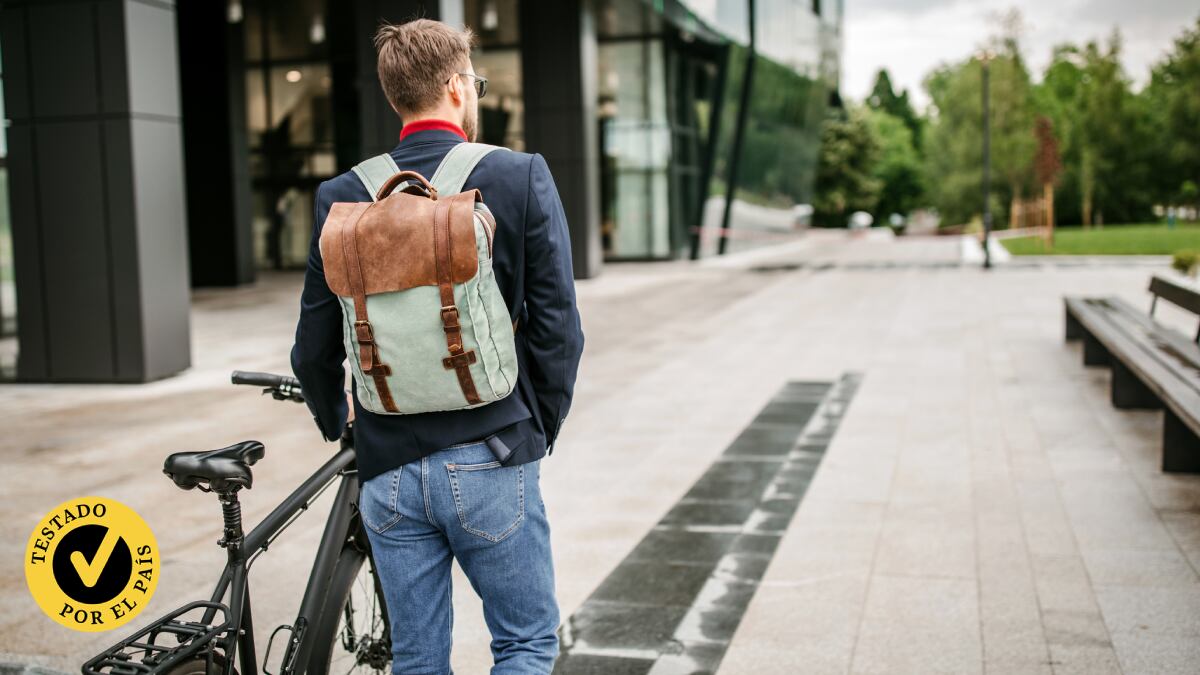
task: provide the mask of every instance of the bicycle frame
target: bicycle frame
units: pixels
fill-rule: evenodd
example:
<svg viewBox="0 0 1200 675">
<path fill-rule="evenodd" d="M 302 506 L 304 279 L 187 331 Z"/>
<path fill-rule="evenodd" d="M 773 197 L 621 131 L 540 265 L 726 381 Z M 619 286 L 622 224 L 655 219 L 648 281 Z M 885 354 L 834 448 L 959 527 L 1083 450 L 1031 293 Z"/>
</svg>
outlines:
<svg viewBox="0 0 1200 675">
<path fill-rule="evenodd" d="M 305 639 L 307 630 L 316 620 L 323 608 L 330 579 L 339 554 L 353 533 L 350 529 L 358 497 L 358 484 L 354 450 L 347 434 L 341 441 L 341 449 L 238 542 L 227 542 L 228 561 L 211 596 L 210 602 L 219 603 L 229 592 L 230 631 L 215 644 L 224 648 L 225 660 L 224 675 L 231 675 L 235 653 L 240 647 L 239 662 L 241 675 L 258 675 L 247 572 L 255 556 L 267 549 L 277 535 L 284 529 L 338 476 L 342 476 L 316 555 L 314 563 L 280 668 L 278 675 L 307 671 L 313 643 Z M 211 607 L 205 611 L 203 622 L 210 623 L 217 610 Z M 364 533 L 359 541 L 366 545 Z"/>
<path fill-rule="evenodd" d="M 295 622 L 272 630 L 263 660 L 262 675 L 290 675 L 310 672 L 316 639 L 330 639 L 329 629 L 338 627 L 340 618 L 352 619 L 354 611 L 350 603 L 328 607 L 330 591 L 337 590 L 336 604 L 346 600 L 346 587 L 333 585 L 354 581 L 343 574 L 334 579 L 340 564 L 347 563 L 346 572 L 356 572 L 365 561 L 373 577 L 375 598 L 381 599 L 382 593 L 364 524 L 358 514 L 359 483 L 351 422 L 343 429 L 339 451 L 282 501 L 248 533 L 243 532 L 239 487 L 247 483 L 210 482 L 206 488 L 195 480 L 180 482 L 165 463 L 164 470 L 183 488 L 199 487 L 203 492 L 215 492 L 221 502 L 224 528 L 219 545 L 227 549 L 227 560 L 209 600 L 192 601 L 164 615 L 83 664 L 82 675 L 150 675 L 173 672 L 180 666 L 202 660 L 207 674 L 233 675 L 235 658 L 240 662 L 240 675 L 259 675 L 248 578 L 252 563 L 340 476 L 340 481 L 323 532 Z M 235 371 L 231 375 L 232 384 L 257 386 L 277 400 L 301 403 L 305 401 L 299 382 L 290 376 L 268 373 Z M 286 648 L 277 673 L 267 671 L 271 648 L 277 632 L 289 630 Z M 370 643 L 367 653 L 355 650 L 356 666 L 365 657 L 378 668 L 380 644 Z M 390 624 L 381 600 L 383 636 L 390 635 Z M 336 646 L 322 643 L 317 655 L 330 656 L 325 650 Z M 217 663 L 218 649 L 225 663 Z M 159 642 L 167 634 L 175 639 Z M 387 647 L 385 637 L 378 642 Z"/>
</svg>

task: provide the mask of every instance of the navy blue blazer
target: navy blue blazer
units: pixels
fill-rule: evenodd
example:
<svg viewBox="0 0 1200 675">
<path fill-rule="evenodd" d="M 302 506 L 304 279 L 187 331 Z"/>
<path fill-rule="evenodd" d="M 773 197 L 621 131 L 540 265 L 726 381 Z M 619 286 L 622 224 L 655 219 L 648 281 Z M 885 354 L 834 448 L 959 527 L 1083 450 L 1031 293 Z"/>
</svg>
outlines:
<svg viewBox="0 0 1200 675">
<path fill-rule="evenodd" d="M 505 466 L 533 461 L 549 453 L 570 407 L 584 339 L 576 303 L 569 233 L 563 207 L 546 162 L 541 155 L 498 150 L 484 157 L 466 182 L 464 189 L 478 188 L 497 221 L 493 252 L 494 276 L 513 320 L 519 319 L 516 340 L 519 374 L 516 389 L 506 397 L 478 408 L 403 415 L 376 414 L 364 409 L 355 396 L 354 436 L 360 482 L 453 444 L 485 440 Z M 342 308 L 325 281 L 319 245 L 320 233 L 332 202 L 367 202 L 372 199 L 357 177 L 349 171 L 320 184 L 315 198 L 315 219 L 291 363 L 320 431 L 328 441 L 338 439 L 346 426 L 346 413 Z M 444 155 L 463 138 L 448 130 L 427 129 L 407 134 L 390 153 L 399 167 L 431 177 Z"/>
</svg>

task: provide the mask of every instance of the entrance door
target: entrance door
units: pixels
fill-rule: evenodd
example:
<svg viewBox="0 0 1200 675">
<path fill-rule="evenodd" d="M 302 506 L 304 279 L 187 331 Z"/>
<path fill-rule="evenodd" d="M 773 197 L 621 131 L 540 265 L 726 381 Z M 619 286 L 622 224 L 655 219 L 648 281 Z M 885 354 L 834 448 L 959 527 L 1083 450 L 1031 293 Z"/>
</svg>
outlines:
<svg viewBox="0 0 1200 675">
<path fill-rule="evenodd" d="M 711 132 L 721 95 L 721 65 L 724 48 L 693 37 L 686 37 L 678 31 L 668 31 L 665 43 L 667 56 L 668 118 L 670 126 L 672 155 L 669 167 L 670 201 L 670 249 L 677 253 L 687 248 L 693 236 L 697 235 L 702 222 L 711 170 L 710 166 L 709 146 L 712 136 Z"/>
<path fill-rule="evenodd" d="M 255 256 L 259 266 L 278 269 L 301 268 L 306 264 L 313 225 L 313 202 L 317 185 L 338 173 L 335 149 L 332 70 L 326 27 L 328 0 L 243 0 L 246 48 L 247 122 L 253 195 L 253 224 Z"/>
</svg>

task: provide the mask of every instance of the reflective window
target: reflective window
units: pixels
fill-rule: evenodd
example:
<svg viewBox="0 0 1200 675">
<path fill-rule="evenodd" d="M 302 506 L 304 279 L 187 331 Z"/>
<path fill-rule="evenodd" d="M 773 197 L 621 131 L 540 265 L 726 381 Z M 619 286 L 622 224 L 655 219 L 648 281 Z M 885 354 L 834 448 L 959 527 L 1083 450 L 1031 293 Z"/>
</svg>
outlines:
<svg viewBox="0 0 1200 675">
<path fill-rule="evenodd" d="M 752 57 L 745 42 L 736 40 L 728 46 L 725 62 L 726 75 L 717 123 L 716 147 L 704 215 L 706 236 L 701 251 L 710 255 L 717 247 L 716 230 L 720 227 L 735 151 L 738 155 L 736 186 L 731 213 L 728 250 L 751 247 L 787 236 L 797 227 L 797 206 L 812 203 L 820 125 L 831 87 L 836 88 L 838 64 L 838 22 L 841 0 L 759 0 L 756 4 L 755 24 L 757 53 Z M 735 148 L 738 111 L 751 57 L 754 61 L 748 111 L 740 148 Z M 733 3 L 718 3 L 731 12 Z"/>
<path fill-rule="evenodd" d="M 323 0 L 242 0 L 247 65 L 245 74 L 247 127 L 253 195 L 252 213 L 256 258 L 261 267 L 298 268 L 306 264 L 312 229 L 312 205 L 317 184 L 337 174 L 332 98 L 332 76 L 328 53 Z"/>
<path fill-rule="evenodd" d="M 509 48 L 519 47 L 520 40 L 519 19 L 519 0 L 467 0 L 463 3 L 465 22 L 478 36 L 478 45 L 484 49 Z"/>
<path fill-rule="evenodd" d="M 524 116 L 520 45 L 519 0 L 467 0 L 464 4 L 464 22 L 477 34 L 477 42 L 472 54 L 472 63 L 477 73 L 489 79 L 488 92 L 479 102 L 480 142 L 504 146 L 517 150 L 524 150 Z"/>
<path fill-rule="evenodd" d="M 671 152 L 670 133 L 666 115 L 663 45 L 659 38 L 601 43 L 598 48 L 600 142 L 602 162 L 601 180 L 602 220 L 601 230 L 605 253 L 608 257 L 629 258 L 665 257 L 671 255 L 668 216 L 668 167 Z"/>
<path fill-rule="evenodd" d="M 11 226 L 8 195 L 7 150 L 7 121 L 3 92 L 3 65 L 0 61 L 0 338 L 7 338 L 16 334 L 16 305 Z M 5 379 L 11 378 L 15 367 L 16 347 L 15 340 L 4 340 L 0 349 L 0 369 Z"/>
</svg>

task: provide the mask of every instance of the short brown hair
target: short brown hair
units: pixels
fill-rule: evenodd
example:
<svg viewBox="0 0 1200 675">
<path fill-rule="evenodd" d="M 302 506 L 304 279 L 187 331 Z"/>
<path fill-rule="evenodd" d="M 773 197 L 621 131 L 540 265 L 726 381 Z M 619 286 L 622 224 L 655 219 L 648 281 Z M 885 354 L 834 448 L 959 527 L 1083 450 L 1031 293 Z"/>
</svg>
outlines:
<svg viewBox="0 0 1200 675">
<path fill-rule="evenodd" d="M 448 78 L 468 65 L 474 35 L 469 28 L 457 30 L 442 22 L 426 19 L 417 19 L 403 24 L 382 24 L 375 35 L 374 42 L 378 57 L 377 66 L 378 76 L 386 97 L 393 107 L 401 114 L 420 113 L 436 105 L 441 97 L 442 87 Z"/>
</svg>

